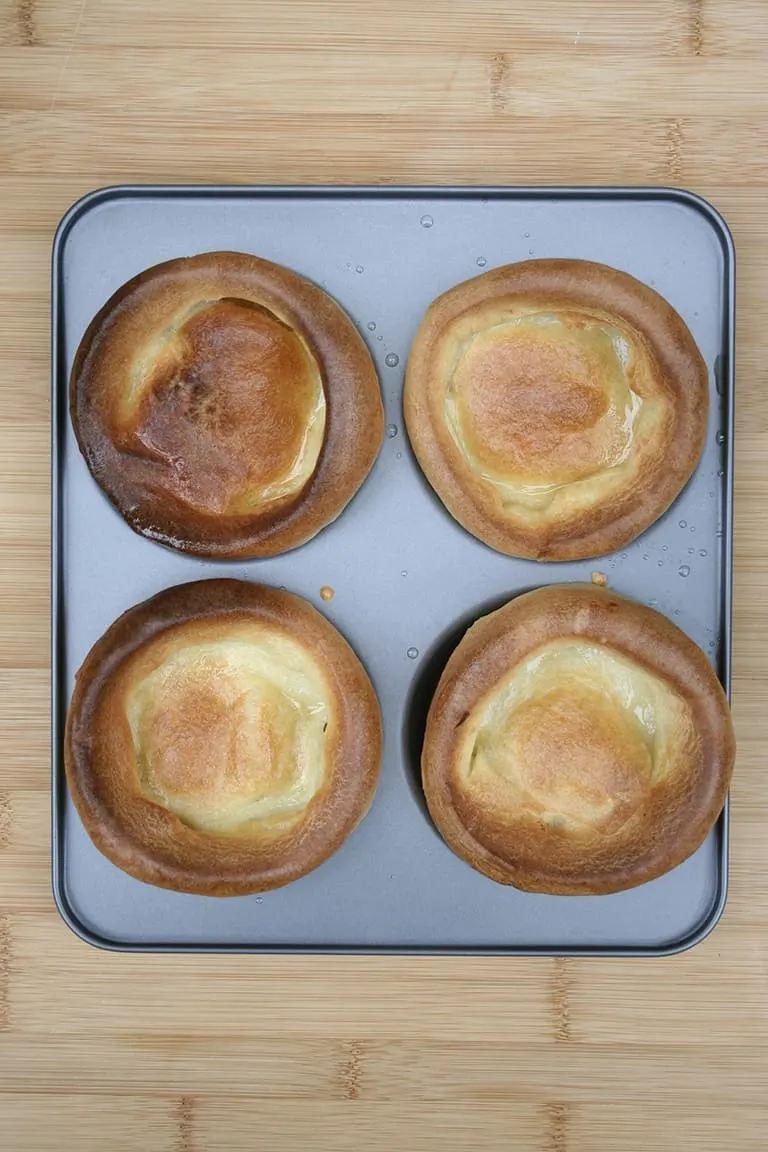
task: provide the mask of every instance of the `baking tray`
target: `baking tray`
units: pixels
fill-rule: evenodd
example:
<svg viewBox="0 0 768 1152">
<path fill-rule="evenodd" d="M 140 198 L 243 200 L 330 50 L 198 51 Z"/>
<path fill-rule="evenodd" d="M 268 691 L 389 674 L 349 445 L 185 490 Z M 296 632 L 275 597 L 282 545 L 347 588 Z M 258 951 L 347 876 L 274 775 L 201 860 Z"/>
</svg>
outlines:
<svg viewBox="0 0 768 1152">
<path fill-rule="evenodd" d="M 492 883 L 450 853 L 428 819 L 419 786 L 418 759 L 426 707 L 446 657 L 470 621 L 524 589 L 550 582 L 588 580 L 595 569 L 605 572 L 612 587 L 668 614 L 709 655 L 727 690 L 730 671 L 734 251 L 728 228 L 709 204 L 686 192 L 659 189 L 465 188 L 264 188 L 198 187 L 117 187 L 89 194 L 66 214 L 56 235 L 53 258 L 53 885 L 58 908 L 71 927 L 92 944 L 125 950 L 473 952 L 567 954 L 665 954 L 692 946 L 716 924 L 726 898 L 727 814 L 695 855 L 670 874 L 629 892 L 598 897 L 530 895 Z M 368 668 L 382 704 L 386 740 L 381 782 L 372 810 L 339 851 L 316 871 L 279 891 L 228 900 L 177 894 L 142 884 L 117 869 L 93 848 L 67 794 L 61 751 L 64 718 L 76 671 L 92 644 L 123 610 L 170 585 L 219 574 L 286 586 L 316 604 L 348 638 Z M 133 534 L 101 494 L 77 449 L 67 413 L 67 381 L 75 350 L 91 317 L 126 279 L 158 261 L 213 249 L 250 251 L 295 269 L 323 286 L 349 312 L 367 341 L 380 373 L 388 431 L 378 460 L 364 487 L 338 521 L 301 549 L 269 560 L 214 562 L 183 556 Z M 427 305 L 439 293 L 486 268 L 532 257 L 587 257 L 625 270 L 658 289 L 685 318 L 709 366 L 712 404 L 705 449 L 695 476 L 667 514 L 628 548 L 599 560 L 543 565 L 499 555 L 462 530 L 437 501 L 419 471 L 404 434 L 401 404 L 404 369 L 411 340 Z M 336 590 L 329 604 L 319 598 L 323 585 Z"/>
</svg>

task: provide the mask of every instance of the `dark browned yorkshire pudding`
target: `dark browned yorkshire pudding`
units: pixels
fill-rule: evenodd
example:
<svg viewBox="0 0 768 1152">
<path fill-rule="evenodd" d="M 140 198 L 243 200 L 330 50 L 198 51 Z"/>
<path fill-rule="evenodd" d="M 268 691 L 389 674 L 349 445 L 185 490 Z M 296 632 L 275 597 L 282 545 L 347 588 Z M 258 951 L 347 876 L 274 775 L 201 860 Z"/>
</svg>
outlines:
<svg viewBox="0 0 768 1152">
<path fill-rule="evenodd" d="M 426 477 L 454 518 L 482 541 L 508 555 L 541 560 L 569 560 L 601 555 L 627 544 L 656 520 L 679 494 L 699 460 L 708 423 L 708 370 L 684 321 L 660 295 L 625 273 L 581 260 L 534 260 L 494 270 L 458 285 L 433 302 L 422 321 L 409 356 L 405 392 L 405 417 L 410 440 Z"/>
<path fill-rule="evenodd" d="M 529 891 L 564 895 L 609 893 L 637 886 L 676 867 L 701 845 L 722 810 L 733 768 L 735 740 L 726 696 L 704 654 L 688 637 L 657 612 L 597 586 L 572 584 L 540 589 L 517 598 L 472 626 L 449 659 L 429 711 L 422 760 L 424 791 L 434 823 L 454 852 L 491 879 Z"/>
<path fill-rule="evenodd" d="M 77 677 L 65 735 L 65 763 L 71 794 L 93 843 L 116 865 L 143 881 L 178 891 L 219 896 L 238 895 L 280 887 L 312 870 L 334 853 L 366 813 L 372 801 L 379 774 L 382 740 L 378 700 L 362 665 L 338 631 L 307 602 L 290 593 L 234 580 L 207 580 L 174 587 L 125 612 L 92 648 Z"/>
<path fill-rule="evenodd" d="M 141 534 L 182 551 L 217 558 L 271 556 L 304 543 L 338 516 L 368 475 L 383 437 L 383 408 L 373 361 L 351 320 L 325 292 L 289 269 L 243 253 L 216 252 L 162 263 L 135 277 L 116 292 L 89 326 L 75 358 L 70 385 L 70 408 L 77 439 L 93 476 L 129 524 Z"/>
</svg>

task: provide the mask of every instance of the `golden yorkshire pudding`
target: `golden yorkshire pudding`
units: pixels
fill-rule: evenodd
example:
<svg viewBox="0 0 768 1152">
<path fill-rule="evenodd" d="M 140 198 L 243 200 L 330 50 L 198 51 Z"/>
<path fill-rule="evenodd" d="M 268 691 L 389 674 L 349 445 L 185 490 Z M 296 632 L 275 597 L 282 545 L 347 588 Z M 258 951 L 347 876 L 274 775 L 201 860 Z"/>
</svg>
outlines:
<svg viewBox="0 0 768 1152">
<path fill-rule="evenodd" d="M 409 355 L 405 391 L 405 416 L 410 441 L 426 477 L 453 517 L 483 542 L 508 555 L 541 560 L 569 560 L 601 555 L 627 544 L 656 520 L 679 494 L 699 460 L 707 427 L 708 370 L 683 320 L 660 295 L 625 273 L 581 260 L 534 260 L 495 269 L 457 286 L 435 300 L 425 314 Z"/>
<path fill-rule="evenodd" d="M 207 580 L 174 587 L 125 612 L 93 647 L 79 672 L 65 730 L 65 766 L 72 797 L 94 844 L 115 864 L 140 880 L 177 891 L 218 896 L 240 895 L 279 887 L 311 871 L 333 854 L 366 813 L 372 801 L 379 774 L 382 740 L 378 701 L 363 666 L 338 631 L 307 602 L 287 592 L 234 580 Z"/>
<path fill-rule="evenodd" d="M 94 478 L 132 528 L 146 536 L 184 552 L 217 558 L 271 556 L 304 543 L 338 516 L 368 475 L 383 437 L 383 409 L 374 362 L 350 319 L 325 292 L 289 269 L 243 253 L 215 252 L 166 262 L 141 273 L 117 291 L 92 321 L 77 352 L 70 382 L 70 409 L 78 442 Z"/>
<path fill-rule="evenodd" d="M 450 848 L 473 867 L 498 882 L 541 893 L 590 895 L 621 891 L 657 877 L 681 863 L 702 844 L 723 808 L 734 762 L 735 740 L 726 696 L 704 653 L 682 632 L 655 611 L 597 586 L 569 584 L 541 589 L 521 596 L 471 626 L 447 663 L 430 708 L 422 756 L 423 783 L 430 814 Z"/>
</svg>

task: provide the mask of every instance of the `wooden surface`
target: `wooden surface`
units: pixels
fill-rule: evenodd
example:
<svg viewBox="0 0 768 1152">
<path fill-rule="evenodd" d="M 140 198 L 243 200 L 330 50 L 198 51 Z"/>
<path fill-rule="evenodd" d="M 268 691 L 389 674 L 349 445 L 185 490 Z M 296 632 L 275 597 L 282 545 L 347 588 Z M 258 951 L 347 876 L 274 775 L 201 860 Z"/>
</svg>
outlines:
<svg viewBox="0 0 768 1152">
<path fill-rule="evenodd" d="M 211 1152 L 216 1149 L 533 1149 L 548 1152 L 642 1152 L 652 1149 L 742 1152 L 768 1148 L 768 560 L 768 80 L 768 6 L 764 0 L 302 0 L 0 0 L 0 1148 L 10 1150 Z M 155 958 L 102 954 L 78 942 L 57 917 L 49 886 L 48 639 L 48 277 L 51 234 L 66 206 L 93 186 L 123 181 L 680 183 L 710 197 L 732 224 L 739 254 L 735 698 L 740 754 L 734 792 L 731 896 L 725 918 L 711 938 L 687 955 L 662 961 L 332 958 Z"/>
</svg>

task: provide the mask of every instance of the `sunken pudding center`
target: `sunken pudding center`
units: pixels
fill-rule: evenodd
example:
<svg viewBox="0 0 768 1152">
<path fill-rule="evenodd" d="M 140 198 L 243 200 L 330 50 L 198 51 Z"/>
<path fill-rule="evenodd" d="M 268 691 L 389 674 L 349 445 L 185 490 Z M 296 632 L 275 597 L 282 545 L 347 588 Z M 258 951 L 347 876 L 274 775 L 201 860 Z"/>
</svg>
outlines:
<svg viewBox="0 0 768 1152">
<path fill-rule="evenodd" d="M 130 389 L 123 410 L 131 429 L 131 450 L 152 460 L 157 467 L 158 481 L 186 505 L 202 512 L 229 515 L 248 515 L 298 494 L 307 484 L 317 465 L 325 434 L 326 402 L 320 366 L 303 336 L 266 307 L 240 299 L 201 301 L 181 313 L 156 339 L 141 349 L 130 365 Z"/>
<path fill-rule="evenodd" d="M 126 704 L 140 786 L 146 798 L 167 809 L 192 828 L 220 834 L 253 831 L 297 822 L 323 785 L 327 766 L 327 733 L 330 712 L 329 693 L 320 669 L 301 646 L 284 636 L 261 630 L 252 637 L 234 636 L 214 642 L 197 643 L 175 650 L 133 687 Z"/>
</svg>

